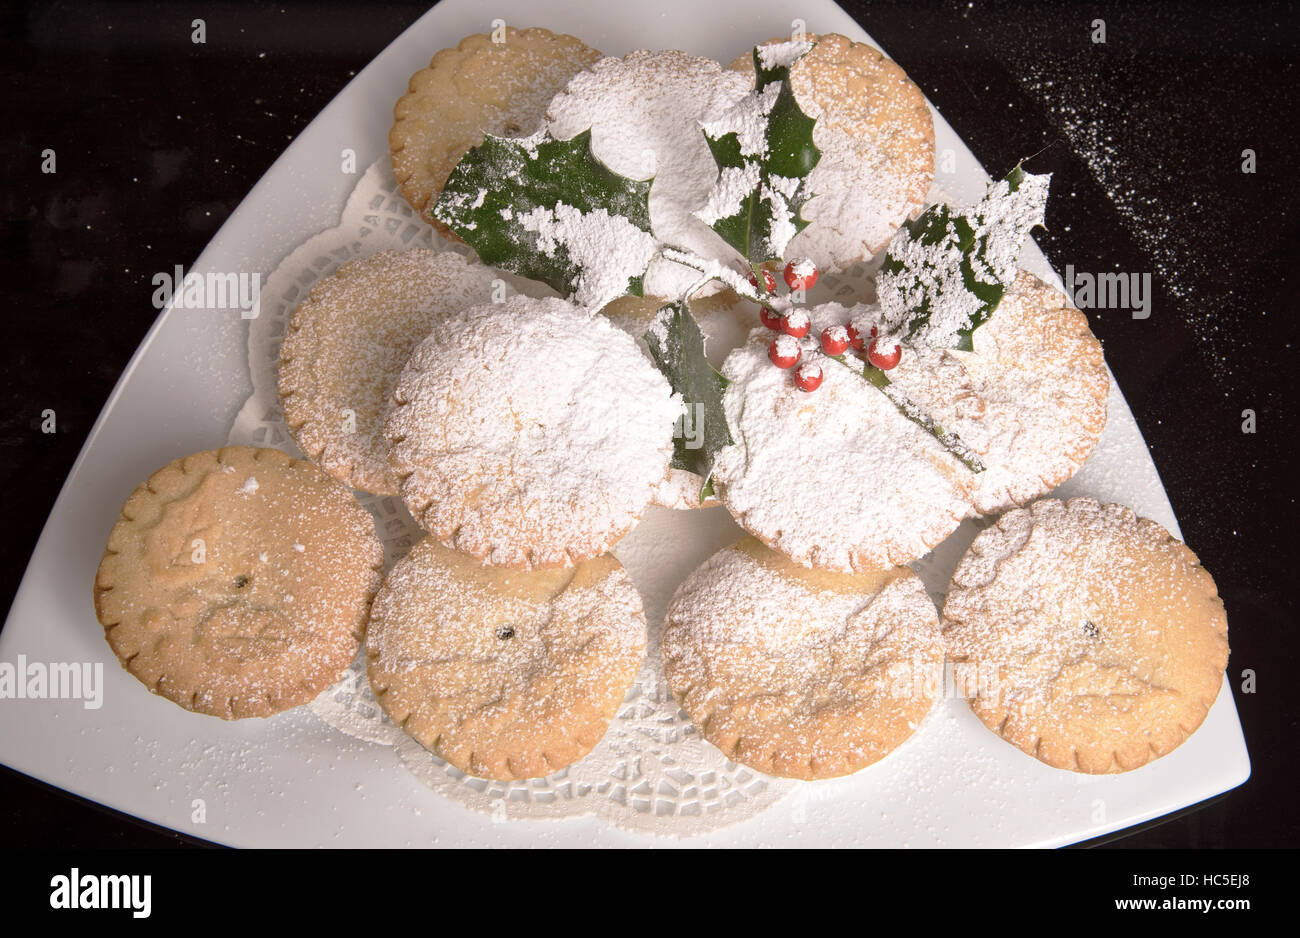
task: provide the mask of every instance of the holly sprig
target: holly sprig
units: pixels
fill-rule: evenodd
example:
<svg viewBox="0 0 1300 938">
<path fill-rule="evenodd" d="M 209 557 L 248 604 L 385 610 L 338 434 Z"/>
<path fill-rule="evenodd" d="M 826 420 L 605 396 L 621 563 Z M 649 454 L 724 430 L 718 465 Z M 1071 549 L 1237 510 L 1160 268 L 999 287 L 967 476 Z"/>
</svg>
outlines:
<svg viewBox="0 0 1300 938">
<path fill-rule="evenodd" d="M 732 269 L 715 261 L 706 261 L 686 252 L 666 248 L 664 256 L 668 259 L 700 271 L 703 276 L 700 286 L 714 280 L 720 281 L 744 298 L 760 304 L 765 325 L 779 333 L 769 348 L 769 356 L 777 367 L 792 369 L 812 365 L 818 369 L 806 376 L 796 371 L 795 383 L 802 391 L 814 392 L 822 383 L 820 367 L 804 359 L 804 351 L 821 355 L 849 368 L 882 393 L 905 418 L 932 436 L 955 458 L 972 472 L 982 472 L 986 469 L 979 457 L 956 433 L 945 428 L 926 413 L 923 408 L 894 387 L 886 372 L 897 366 L 900 356 L 897 349 L 891 354 L 878 350 L 876 337 L 862 340 L 851 325 L 842 326 L 844 338 L 831 344 L 830 328 L 824 331 L 818 343 L 807 338 L 810 324 L 807 316 L 792 299 L 794 293 L 781 296 L 748 281 Z M 817 276 L 813 267 L 811 277 L 806 271 L 811 265 L 807 261 L 790 263 L 785 267 L 784 278 L 793 291 L 814 284 Z M 777 344 L 784 337 L 796 340 L 798 352 L 788 362 L 781 359 Z M 704 357 L 702 342 L 694 368 L 711 368 Z M 718 416 L 725 421 L 725 416 L 719 409 Z"/>
<path fill-rule="evenodd" d="M 891 240 L 876 280 L 885 337 L 895 342 L 907 342 L 972 351 L 974 331 L 990 318 L 1017 274 L 1017 257 L 1032 228 L 1043 224 L 1050 175 L 1030 175 L 1018 164 L 1004 179 L 990 184 L 986 197 L 964 212 L 944 203 L 934 204 L 914 220 L 906 222 Z"/>
<path fill-rule="evenodd" d="M 513 139 L 487 135 L 456 164 L 433 208 L 433 216 L 473 247 L 484 263 L 543 282 L 583 306 L 596 310 L 623 294 L 641 295 L 644 272 L 660 245 L 651 233 L 648 198 L 652 181 L 633 180 L 612 171 L 592 153 L 590 129 L 567 140 L 557 140 L 544 130 L 531 138 Z M 610 252 L 609 244 L 618 244 L 618 251 Z"/>
<path fill-rule="evenodd" d="M 706 205 L 695 213 L 756 269 L 763 263 L 782 259 L 790 240 L 809 224 L 800 213 L 809 196 L 807 178 L 822 156 L 812 139 L 816 120 L 803 112 L 796 99 L 788 77 L 792 67 L 815 47 L 815 42 L 798 40 L 775 47 L 754 47 L 755 89 L 719 116 L 702 125 L 703 133 L 720 172 Z"/>
<path fill-rule="evenodd" d="M 754 49 L 755 88 L 737 104 L 700 127 L 719 170 L 707 204 L 696 212 L 748 263 L 748 276 L 718 259 L 706 259 L 661 242 L 652 234 L 648 201 L 652 182 L 618 175 L 593 154 L 589 130 L 563 141 L 545 131 L 519 140 L 488 135 L 456 165 L 431 213 L 476 250 L 484 263 L 544 282 L 578 304 L 597 310 L 622 294 L 642 295 L 645 270 L 656 256 L 696 269 L 702 277 L 680 302 L 664 305 L 644 338 L 654 360 L 701 426 L 703 444 L 692 448 L 683 433 L 676 436 L 673 465 L 704 476 L 701 500 L 712 492 L 711 471 L 717 451 L 733 443 L 721 403 L 728 382 L 706 359 L 702 334 L 689 306 L 690 296 L 714 280 L 760 306 L 765 326 L 802 340 L 808 321 L 791 296 L 778 296 L 767 265 L 784 257 L 790 241 L 808 225 L 801 212 L 809 194 L 807 182 L 821 155 L 812 138 L 817 121 L 801 110 L 790 84 L 790 69 L 815 46 L 811 41 L 793 41 Z M 965 324 L 966 336 L 989 316 L 1008 280 L 987 233 L 1008 221 L 983 202 L 969 218 L 940 205 L 908 225 L 892 243 L 885 264 L 886 294 L 897 299 L 889 333 L 874 341 L 862 360 L 843 351 L 824 353 L 856 372 L 975 473 L 984 469 L 975 454 L 894 387 L 885 372 L 897 364 L 895 335 L 914 340 L 946 297 L 928 288 L 927 272 L 915 263 L 909 245 L 933 249 L 961 266 L 963 284 L 982 303 Z M 804 259 L 786 265 L 785 282 L 799 296 L 817 280 L 816 267 Z M 795 372 L 796 387 L 814 391 L 822 381 L 820 366 L 811 361 Z M 1016 169 L 1004 182 L 1014 194 L 1036 179 Z M 778 336 L 769 352 L 775 363 L 788 368 L 777 355 Z"/>
<path fill-rule="evenodd" d="M 702 333 L 688 306 L 688 298 L 662 307 L 644 338 L 653 359 L 674 390 L 681 394 L 689 409 L 683 416 L 699 434 L 690 433 L 685 426 L 674 437 L 674 450 L 671 467 L 696 473 L 705 480 L 700 500 L 704 500 L 711 491 L 711 476 L 714 458 L 720 450 L 733 444 L 721 399 L 730 381 L 712 367 L 705 354 Z"/>
</svg>

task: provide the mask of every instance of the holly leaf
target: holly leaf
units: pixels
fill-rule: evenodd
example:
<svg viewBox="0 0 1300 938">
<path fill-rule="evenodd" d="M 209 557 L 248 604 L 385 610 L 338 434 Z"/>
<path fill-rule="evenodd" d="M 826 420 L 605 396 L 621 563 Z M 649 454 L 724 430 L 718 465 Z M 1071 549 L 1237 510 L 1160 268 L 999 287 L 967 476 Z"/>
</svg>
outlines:
<svg viewBox="0 0 1300 938">
<path fill-rule="evenodd" d="M 801 111 L 789 82 L 790 68 L 816 45 L 812 41 L 792 41 L 754 49 L 755 89 L 720 116 L 701 125 L 707 142 L 720 172 L 705 207 L 694 213 L 755 266 L 764 262 L 782 259 L 789 241 L 809 224 L 800 213 L 808 198 L 807 177 L 821 157 L 812 137 L 816 121 Z"/>
<path fill-rule="evenodd" d="M 589 129 L 567 140 L 556 140 L 546 130 L 527 138 L 514 139 L 485 135 L 483 143 L 469 150 L 453 170 L 431 213 L 475 249 L 483 263 L 544 282 L 578 304 L 595 310 L 627 292 L 640 296 L 644 273 L 659 244 L 651 233 L 648 200 L 651 182 L 629 179 L 610 170 L 592 153 Z"/>
<path fill-rule="evenodd" d="M 729 381 L 713 368 L 705 355 L 702 333 L 685 300 L 663 306 L 644 338 L 655 363 L 667 378 L 673 390 L 681 395 L 686 407 L 679 429 L 674 435 L 674 452 L 670 466 L 696 473 L 705 479 L 700 501 L 713 492 L 711 476 L 714 458 L 721 449 L 733 443 L 721 400 Z"/>
<path fill-rule="evenodd" d="M 1027 174 L 1019 164 L 1002 180 L 991 184 L 985 197 L 964 213 L 942 203 L 930 207 L 916 219 L 905 223 L 892 239 L 876 279 L 884 334 L 895 339 L 968 351 L 972 348 L 972 332 L 990 318 L 1017 274 L 1017 258 L 1032 227 L 1043 224 L 1050 175 Z"/>
</svg>

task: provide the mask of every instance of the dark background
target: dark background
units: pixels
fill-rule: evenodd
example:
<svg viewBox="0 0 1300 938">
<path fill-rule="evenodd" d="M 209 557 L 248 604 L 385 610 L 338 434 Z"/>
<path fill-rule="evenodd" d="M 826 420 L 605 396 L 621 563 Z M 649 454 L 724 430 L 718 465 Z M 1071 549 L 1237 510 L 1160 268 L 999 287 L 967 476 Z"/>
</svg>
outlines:
<svg viewBox="0 0 1300 938">
<path fill-rule="evenodd" d="M 1089 318 L 1144 433 L 1188 542 L 1218 581 L 1232 625 L 1229 673 L 1255 770 L 1247 785 L 1198 809 L 1113 842 L 1140 847 L 1273 846 L 1300 844 L 1298 814 L 1290 808 L 1296 737 L 1295 480 L 1290 460 L 1295 435 L 1297 196 L 1296 8 L 1278 4 L 881 2 L 843 4 L 922 88 L 990 172 L 999 175 L 1031 153 L 1030 170 L 1055 173 L 1046 231 L 1037 238 L 1058 270 L 1149 272 L 1154 278 L 1153 314 L 1143 322 L 1124 311 L 1089 311 Z M 285 3 L 11 3 L 3 7 L 4 160 L 3 275 L 7 304 L 0 390 L 0 486 L 6 530 L 0 546 L 0 602 L 7 609 L 52 503 L 107 395 L 155 317 L 150 276 L 193 260 L 278 154 L 360 69 L 427 8 L 425 3 Z M 193 843 L 0 769 L 0 845 L 143 846 Z M 57 435 L 40 433 L 40 412 L 49 407 L 60 415 Z M 190 43 L 190 20 L 207 20 L 207 44 Z M 44 148 L 57 150 L 57 175 L 39 172 Z M 1241 694 L 1241 670 L 1255 670 L 1258 693 Z M 1243 149 L 1257 153 L 1257 173 L 1241 172 Z M 1241 432 L 1243 409 L 1257 414 L 1257 433 Z M 1105 20 L 1106 44 L 1090 41 L 1097 18 Z"/>
</svg>

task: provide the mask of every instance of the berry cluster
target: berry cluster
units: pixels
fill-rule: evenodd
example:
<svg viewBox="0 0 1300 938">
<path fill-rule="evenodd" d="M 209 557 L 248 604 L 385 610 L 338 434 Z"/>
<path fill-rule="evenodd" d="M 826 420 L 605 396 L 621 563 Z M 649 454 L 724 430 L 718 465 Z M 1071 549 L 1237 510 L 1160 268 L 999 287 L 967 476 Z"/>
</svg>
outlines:
<svg viewBox="0 0 1300 938">
<path fill-rule="evenodd" d="M 791 307 L 784 314 L 772 306 L 761 305 L 760 318 L 764 326 L 779 333 L 770 343 L 768 353 L 773 364 L 784 371 L 799 366 L 794 374 L 794 385 L 807 393 L 815 390 L 823 383 L 822 367 L 815 362 L 801 362 L 805 350 L 814 351 L 818 345 L 802 343 L 812 327 L 806 310 Z M 883 371 L 891 370 L 899 364 L 902 349 L 896 342 L 879 339 L 873 326 L 867 345 L 852 324 L 829 326 L 820 335 L 820 349 L 826 356 L 837 357 L 845 354 L 851 349 L 861 354 L 866 344 L 865 357 L 872 366 Z M 810 259 L 789 262 L 784 269 L 784 280 L 792 291 L 807 290 L 817 283 L 819 272 Z M 774 295 L 776 290 L 775 278 L 769 270 L 763 269 L 763 289 L 759 288 L 757 277 L 751 273 L 749 279 L 751 286 L 762 295 Z"/>
</svg>

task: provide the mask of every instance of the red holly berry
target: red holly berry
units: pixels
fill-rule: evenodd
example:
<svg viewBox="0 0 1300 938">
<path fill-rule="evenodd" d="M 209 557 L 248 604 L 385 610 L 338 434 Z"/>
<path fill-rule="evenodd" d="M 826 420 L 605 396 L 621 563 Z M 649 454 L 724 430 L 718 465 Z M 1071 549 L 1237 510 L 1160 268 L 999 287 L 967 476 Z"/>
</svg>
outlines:
<svg viewBox="0 0 1300 938">
<path fill-rule="evenodd" d="M 771 294 L 775 293 L 776 287 L 776 282 L 774 277 L 770 270 L 764 269 L 763 272 L 765 289 L 761 291 L 767 294 Z M 757 291 L 759 290 L 758 282 L 752 271 L 747 278 L 751 286 Z"/>
<path fill-rule="evenodd" d="M 764 326 L 775 331 L 781 331 L 784 317 L 779 313 L 763 305 L 760 309 L 760 318 Z"/>
<path fill-rule="evenodd" d="M 784 279 L 788 287 L 792 290 L 806 290 L 812 288 L 816 283 L 819 277 L 819 272 L 811 259 L 805 258 L 787 264 L 784 270 Z"/>
<path fill-rule="evenodd" d="M 871 365 L 883 371 L 891 370 L 898 365 L 901 357 L 901 346 L 894 342 L 888 347 L 883 347 L 879 339 L 873 339 L 867 353 L 867 358 Z"/>
<path fill-rule="evenodd" d="M 862 350 L 864 343 L 858 331 L 854 328 L 852 324 L 846 324 L 845 328 L 849 341 L 849 346 L 856 350 Z"/>
<path fill-rule="evenodd" d="M 801 309 L 793 309 L 783 317 L 779 328 L 782 332 L 795 338 L 802 338 L 807 335 L 810 329 L 811 322 L 807 312 Z"/>
<path fill-rule="evenodd" d="M 794 383 L 801 391 L 812 392 L 819 388 L 823 380 L 823 373 L 821 367 L 813 361 L 800 366 L 794 375 Z"/>
<path fill-rule="evenodd" d="M 820 338 L 822 349 L 825 354 L 832 356 L 837 356 L 844 353 L 851 343 L 851 327 L 836 325 L 824 329 Z"/>
<path fill-rule="evenodd" d="M 769 357 L 773 364 L 784 370 L 794 367 L 799 361 L 801 356 L 801 349 L 797 340 L 790 335 L 779 335 L 769 345 Z"/>
</svg>

